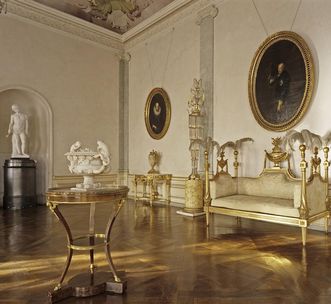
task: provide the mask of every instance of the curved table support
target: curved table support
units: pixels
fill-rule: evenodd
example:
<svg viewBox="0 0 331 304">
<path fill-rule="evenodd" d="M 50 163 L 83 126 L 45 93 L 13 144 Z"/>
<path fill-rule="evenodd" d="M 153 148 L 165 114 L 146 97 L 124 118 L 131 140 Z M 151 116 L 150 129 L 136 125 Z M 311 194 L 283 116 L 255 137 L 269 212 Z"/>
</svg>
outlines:
<svg viewBox="0 0 331 304">
<path fill-rule="evenodd" d="M 113 216 L 108 222 L 105 234 L 105 241 L 106 239 L 105 247 L 105 251 L 108 263 L 111 270 L 113 274 L 115 282 L 121 282 L 121 281 L 116 272 L 116 270 L 111 257 L 110 242 L 110 236 L 113 225 L 123 205 L 124 201 L 125 200 L 121 200 L 118 205 L 118 207 Z"/>
<path fill-rule="evenodd" d="M 47 204 L 53 213 L 63 225 L 65 229 L 67 237 L 67 244 L 68 250 L 66 263 L 58 284 L 53 291 L 49 292 L 49 302 L 54 303 L 71 296 L 80 297 L 86 297 L 95 295 L 106 292 L 109 292 L 122 294 L 126 288 L 126 282 L 121 280 L 118 275 L 111 257 L 110 242 L 110 237 L 113 226 L 127 196 L 128 188 L 124 187 L 108 188 L 99 191 L 95 190 L 83 192 L 78 192 L 67 189 L 50 189 L 46 194 L 47 200 Z M 74 237 L 68 224 L 58 207 L 60 205 L 80 205 L 83 204 L 90 204 L 89 229 L 89 234 L 85 236 Z M 90 260 L 89 270 L 89 274 L 81 274 L 71 279 L 67 286 L 62 286 L 71 262 L 74 250 L 88 251 Z M 95 211 L 97 203 L 105 203 L 116 202 L 117 206 L 110 216 L 106 227 L 105 234 L 95 234 Z M 99 273 L 95 271 L 94 258 L 94 249 L 104 245 L 105 254 L 112 274 L 104 272 Z M 88 244 L 84 246 L 75 244 L 77 239 L 87 239 Z M 115 281 L 109 280 L 111 274 Z M 100 238 L 105 241 L 101 242 L 96 241 Z"/>
</svg>

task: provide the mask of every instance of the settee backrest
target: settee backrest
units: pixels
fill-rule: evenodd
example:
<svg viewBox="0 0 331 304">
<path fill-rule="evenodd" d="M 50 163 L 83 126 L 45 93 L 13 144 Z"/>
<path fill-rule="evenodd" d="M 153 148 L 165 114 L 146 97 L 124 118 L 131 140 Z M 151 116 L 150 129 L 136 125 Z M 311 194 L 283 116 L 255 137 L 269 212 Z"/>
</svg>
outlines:
<svg viewBox="0 0 331 304">
<path fill-rule="evenodd" d="M 224 173 L 222 173 L 210 181 L 210 195 L 212 199 L 217 199 L 215 198 L 222 197 L 237 194 L 237 178 L 233 178 L 230 174 Z"/>
<path fill-rule="evenodd" d="M 277 171 L 273 172 L 263 172 L 260 176 L 255 178 L 243 177 L 238 178 L 238 194 L 260 196 L 274 197 L 279 198 L 288 199 L 292 199 L 296 196 L 298 191 L 300 192 L 301 181 L 298 179 L 292 179 L 288 177 L 284 171 Z"/>
</svg>

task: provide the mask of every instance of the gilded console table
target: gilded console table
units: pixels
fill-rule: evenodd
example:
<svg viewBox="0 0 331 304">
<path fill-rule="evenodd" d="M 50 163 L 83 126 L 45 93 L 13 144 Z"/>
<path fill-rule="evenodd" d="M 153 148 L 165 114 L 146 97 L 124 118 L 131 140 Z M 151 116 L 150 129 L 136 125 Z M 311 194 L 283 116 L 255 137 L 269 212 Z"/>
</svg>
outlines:
<svg viewBox="0 0 331 304">
<path fill-rule="evenodd" d="M 147 200 L 149 201 L 151 206 L 152 206 L 153 201 L 157 199 L 167 201 L 165 202 L 170 203 L 170 191 L 172 175 L 170 174 L 156 174 L 152 174 L 140 175 L 134 175 L 135 195 L 135 201 L 139 200 L 137 199 Z M 142 184 L 143 188 L 143 193 L 141 197 L 138 197 L 137 188 L 138 184 Z M 162 199 L 159 198 L 158 188 L 158 184 L 163 184 L 163 190 Z M 148 187 L 148 193 L 146 192 Z"/>
<path fill-rule="evenodd" d="M 111 257 L 110 244 L 110 236 L 113 225 L 120 210 L 127 196 L 129 189 L 124 186 L 118 186 L 92 190 L 80 191 L 72 190 L 68 188 L 50 188 L 46 194 L 47 205 L 63 225 L 67 235 L 67 246 L 68 250 L 66 263 L 58 284 L 48 295 L 50 304 L 72 296 L 77 297 L 86 297 L 95 295 L 106 292 L 109 292 L 122 294 L 126 288 L 126 282 L 121 280 L 116 271 Z M 69 206 L 88 205 L 90 210 L 89 215 L 88 235 L 74 237 L 68 223 L 61 212 L 59 206 Z M 62 285 L 70 265 L 74 250 L 89 252 L 90 262 L 89 270 L 85 274 L 80 274 L 70 279 L 67 285 Z M 96 205 L 101 203 L 108 203 L 114 207 L 113 212 L 110 211 L 109 219 L 104 233 L 95 233 L 95 215 Z M 94 250 L 99 247 L 104 247 L 105 253 L 111 272 L 97 272 L 94 262 Z"/>
</svg>

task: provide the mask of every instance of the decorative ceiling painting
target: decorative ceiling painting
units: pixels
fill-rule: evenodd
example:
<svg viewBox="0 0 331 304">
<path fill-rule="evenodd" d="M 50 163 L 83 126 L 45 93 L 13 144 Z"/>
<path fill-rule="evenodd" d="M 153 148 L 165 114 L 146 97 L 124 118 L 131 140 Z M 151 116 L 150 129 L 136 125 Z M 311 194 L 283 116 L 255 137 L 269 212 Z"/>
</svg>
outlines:
<svg viewBox="0 0 331 304">
<path fill-rule="evenodd" d="M 60 0 L 33 0 L 35 1 L 69 14 L 93 23 L 121 34 L 124 33 L 133 27 L 149 17 L 175 0 Z"/>
</svg>

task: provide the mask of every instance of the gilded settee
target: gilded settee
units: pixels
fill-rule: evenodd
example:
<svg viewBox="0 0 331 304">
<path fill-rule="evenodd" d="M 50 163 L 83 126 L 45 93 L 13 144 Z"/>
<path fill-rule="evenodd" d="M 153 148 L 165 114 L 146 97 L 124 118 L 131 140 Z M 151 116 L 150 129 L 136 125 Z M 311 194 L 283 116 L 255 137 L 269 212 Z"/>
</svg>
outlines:
<svg viewBox="0 0 331 304">
<path fill-rule="evenodd" d="M 258 177 L 243 177 L 231 176 L 226 168 L 224 171 L 224 153 L 218 161 L 216 174 L 206 183 L 205 209 L 208 226 L 210 219 L 210 214 L 214 213 L 277 223 L 301 227 L 302 233 L 302 242 L 305 247 L 306 242 L 307 228 L 314 221 L 325 218 L 325 228 L 327 233 L 330 214 L 330 208 L 328 198 L 328 170 L 329 166 L 328 155 L 329 147 L 323 148 L 325 160 L 323 164 L 318 156 L 318 150 L 315 149 L 314 157 L 311 158 L 310 165 L 310 175 L 307 179 L 307 172 L 308 164 L 305 159 L 306 147 L 303 143 L 300 147 L 301 157 L 300 166 L 301 176 L 296 178 L 288 164 L 288 168 L 282 168 L 281 163 L 289 159 L 289 153 L 281 151 L 278 146 L 270 153 L 266 151 L 266 158 L 274 162 L 274 166 L 270 168 L 266 168 L 266 162 L 263 170 Z M 322 177 L 320 173 L 321 162 L 324 167 L 324 176 Z M 235 172 L 239 172 L 236 168 Z"/>
</svg>

